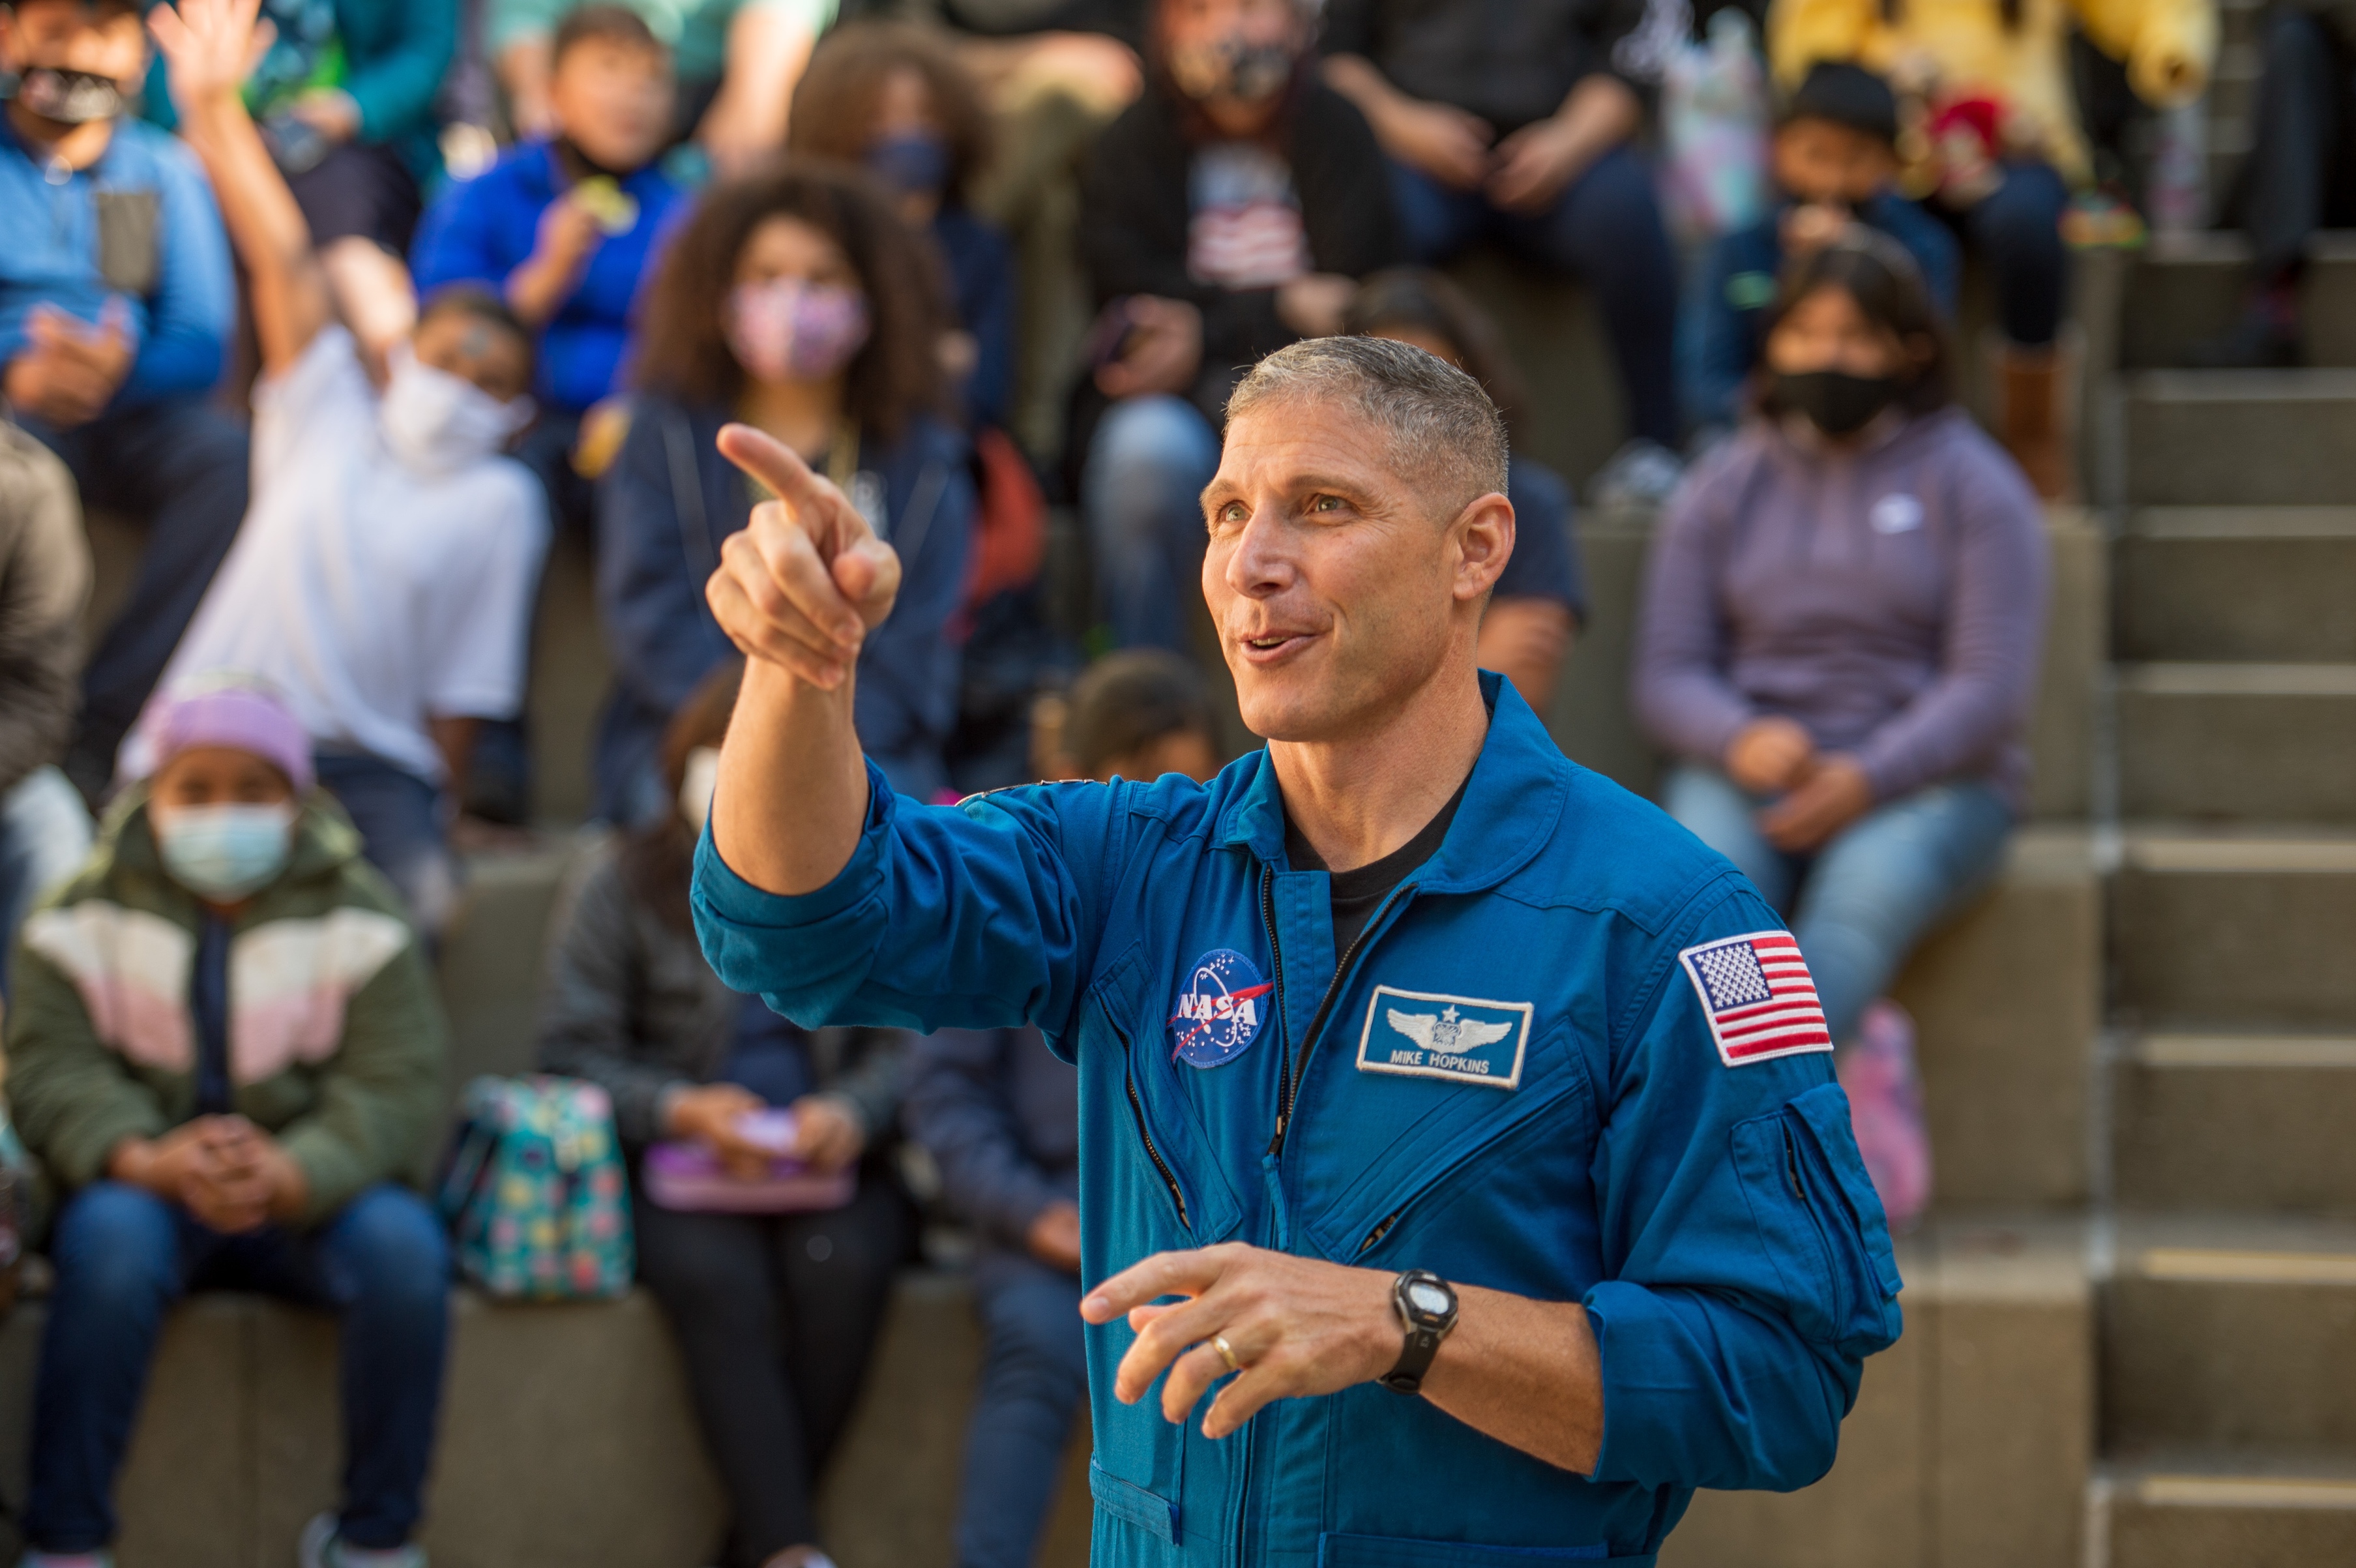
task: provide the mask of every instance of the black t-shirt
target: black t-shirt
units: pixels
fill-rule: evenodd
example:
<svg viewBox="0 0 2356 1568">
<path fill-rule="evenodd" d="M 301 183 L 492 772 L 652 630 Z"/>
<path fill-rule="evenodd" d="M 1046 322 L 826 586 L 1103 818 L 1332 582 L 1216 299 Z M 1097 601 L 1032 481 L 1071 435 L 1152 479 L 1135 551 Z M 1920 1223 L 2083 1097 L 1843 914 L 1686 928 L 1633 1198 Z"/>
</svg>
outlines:
<svg viewBox="0 0 2356 1568">
<path fill-rule="evenodd" d="M 1383 902 L 1402 881 L 1437 852 L 1470 784 L 1468 777 L 1431 821 L 1401 848 L 1376 861 L 1353 870 L 1331 874 L 1330 897 L 1336 958 L 1346 955 Z M 1325 864 L 1287 813 L 1286 847 L 1290 865 L 1296 871 L 1326 869 Z"/>
</svg>

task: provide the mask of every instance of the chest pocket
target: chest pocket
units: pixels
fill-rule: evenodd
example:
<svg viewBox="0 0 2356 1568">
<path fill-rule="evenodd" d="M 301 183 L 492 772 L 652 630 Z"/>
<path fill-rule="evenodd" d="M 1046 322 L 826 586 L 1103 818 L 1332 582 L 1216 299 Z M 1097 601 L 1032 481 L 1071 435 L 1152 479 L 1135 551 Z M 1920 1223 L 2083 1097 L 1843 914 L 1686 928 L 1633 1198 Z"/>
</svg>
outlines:
<svg viewBox="0 0 2356 1568">
<path fill-rule="evenodd" d="M 1105 972 L 1083 1003 L 1081 1063 L 1090 1083 L 1087 1102 L 1099 1118 L 1096 1126 L 1123 1148 L 1093 1173 L 1108 1183 L 1100 1189 L 1111 1199 L 1120 1232 L 1149 1239 L 1152 1248 L 1205 1246 L 1232 1234 L 1242 1216 L 1231 1186 L 1208 1160 L 1203 1131 L 1171 1076 L 1173 1069 L 1154 1047 L 1162 1032 L 1143 1013 L 1149 974 L 1141 947 L 1134 947 Z M 1112 1259 L 1113 1269 L 1135 1259 Z"/>
<path fill-rule="evenodd" d="M 160 204 L 155 191 L 99 189 L 93 193 L 98 235 L 99 266 L 109 290 L 142 296 L 151 294 L 160 282 Z"/>
</svg>

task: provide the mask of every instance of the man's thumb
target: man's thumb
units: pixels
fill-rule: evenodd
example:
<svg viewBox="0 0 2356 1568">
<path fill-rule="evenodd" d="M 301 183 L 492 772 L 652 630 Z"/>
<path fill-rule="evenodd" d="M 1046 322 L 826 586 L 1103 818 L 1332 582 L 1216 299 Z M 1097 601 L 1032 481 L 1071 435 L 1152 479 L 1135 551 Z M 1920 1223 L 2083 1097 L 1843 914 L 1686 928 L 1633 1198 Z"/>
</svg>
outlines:
<svg viewBox="0 0 2356 1568">
<path fill-rule="evenodd" d="M 884 542 L 871 536 L 856 541 L 835 556 L 830 570 L 837 587 L 872 626 L 876 624 L 876 611 L 889 607 L 900 585 L 901 567 L 896 553 Z"/>
</svg>

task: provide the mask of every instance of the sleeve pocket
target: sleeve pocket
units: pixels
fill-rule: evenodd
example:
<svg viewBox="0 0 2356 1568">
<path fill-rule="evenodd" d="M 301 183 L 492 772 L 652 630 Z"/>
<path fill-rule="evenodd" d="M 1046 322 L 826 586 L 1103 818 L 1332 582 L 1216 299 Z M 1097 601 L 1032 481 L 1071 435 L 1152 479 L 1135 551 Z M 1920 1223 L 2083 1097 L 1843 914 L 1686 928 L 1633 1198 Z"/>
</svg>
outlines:
<svg viewBox="0 0 2356 1568">
<path fill-rule="evenodd" d="M 1853 1144 L 1846 1098 L 1837 1083 L 1826 1083 L 1810 1090 L 1772 1113 L 1739 1123 L 1732 1132 L 1733 1155 L 1762 1245 L 1783 1283 L 1787 1311 L 1794 1327 L 1809 1340 L 1832 1346 L 1845 1356 L 1862 1358 L 1895 1342 L 1901 1324 L 1896 1299 L 1901 1285 L 1882 1210 Z"/>
<path fill-rule="evenodd" d="M 1089 1468 L 1089 1487 L 1094 1500 L 1112 1514 L 1173 1545 L 1178 1543 L 1178 1505 L 1148 1489 L 1111 1475 L 1092 1460 Z"/>
</svg>

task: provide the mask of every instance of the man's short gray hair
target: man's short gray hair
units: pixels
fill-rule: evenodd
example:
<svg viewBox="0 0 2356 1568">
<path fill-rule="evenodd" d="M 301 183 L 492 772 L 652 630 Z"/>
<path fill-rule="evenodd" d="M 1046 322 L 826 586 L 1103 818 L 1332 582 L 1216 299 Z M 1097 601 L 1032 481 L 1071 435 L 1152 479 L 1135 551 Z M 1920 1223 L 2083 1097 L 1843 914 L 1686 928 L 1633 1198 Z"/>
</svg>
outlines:
<svg viewBox="0 0 2356 1568">
<path fill-rule="evenodd" d="M 1387 436 L 1395 462 L 1445 489 L 1445 508 L 1451 515 L 1482 494 L 1505 491 L 1508 441 L 1505 417 L 1476 380 L 1424 349 L 1378 337 L 1339 336 L 1305 339 L 1266 356 L 1237 384 L 1226 405 L 1228 424 L 1263 406 L 1299 400 L 1344 403 Z"/>
</svg>

